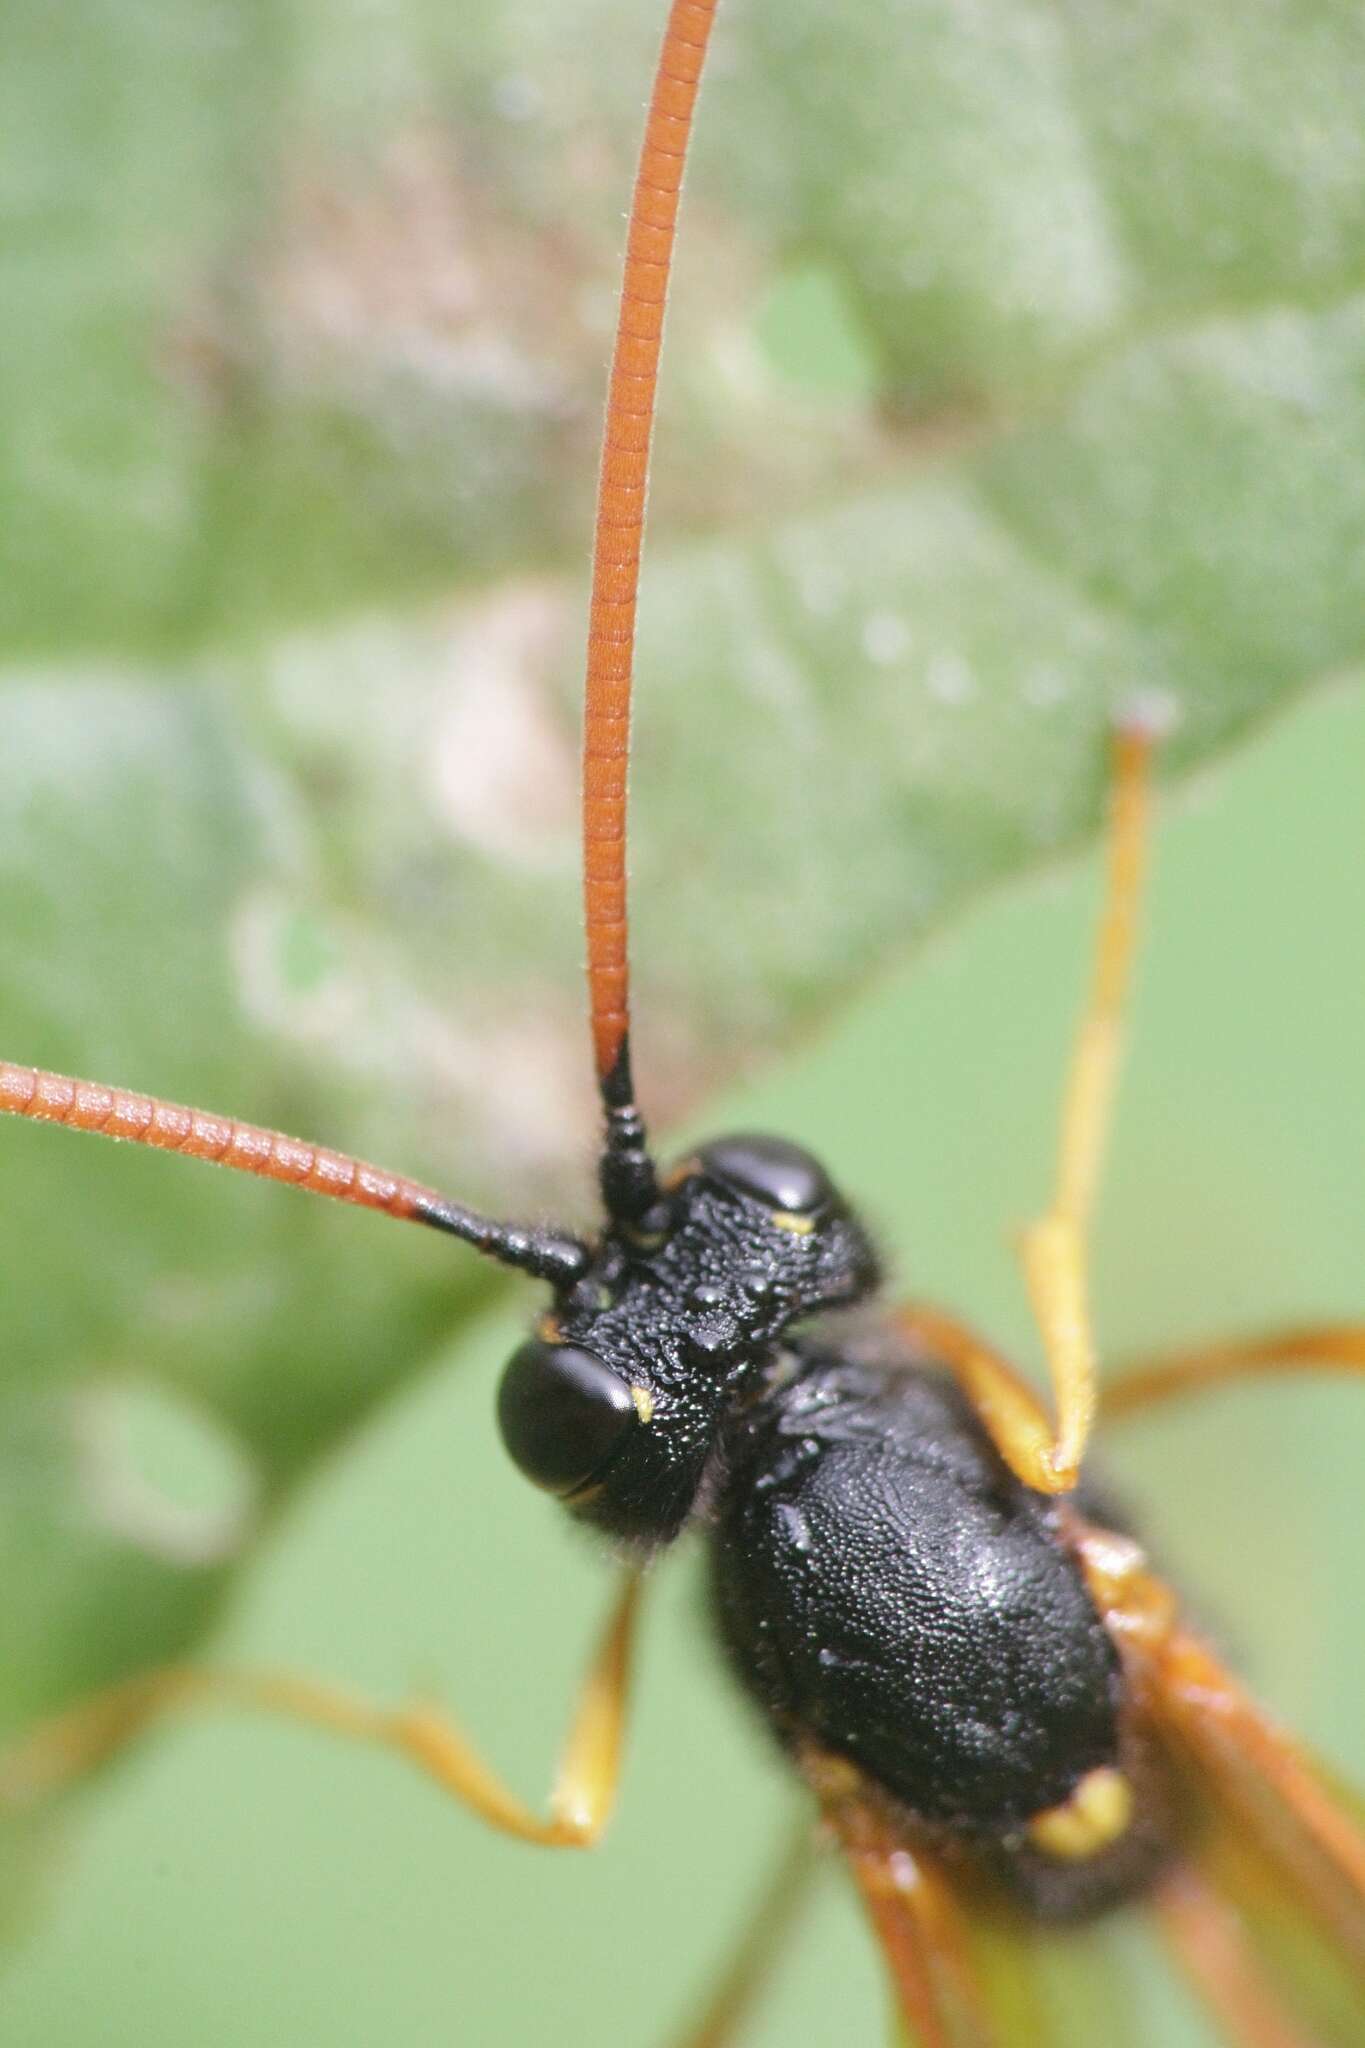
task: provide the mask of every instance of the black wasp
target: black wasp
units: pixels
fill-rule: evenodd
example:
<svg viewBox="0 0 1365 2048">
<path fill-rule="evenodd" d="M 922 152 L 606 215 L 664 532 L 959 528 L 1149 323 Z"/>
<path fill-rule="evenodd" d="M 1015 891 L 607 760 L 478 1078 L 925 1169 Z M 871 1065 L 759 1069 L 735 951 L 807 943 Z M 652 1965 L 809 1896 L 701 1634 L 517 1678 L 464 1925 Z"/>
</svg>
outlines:
<svg viewBox="0 0 1365 2048">
<path fill-rule="evenodd" d="M 549 1286 L 551 1300 L 502 1378 L 498 1420 L 515 1463 L 626 1553 L 625 1585 L 586 1681 L 547 1818 L 503 1789 L 452 1723 L 431 1709 L 377 1709 L 305 1679 L 184 1668 L 149 1674 L 37 1729 L 3 1761 L 0 1790 L 20 1800 L 87 1769 L 169 1705 L 216 1698 L 272 1709 L 397 1749 L 493 1826 L 547 1846 L 588 1846 L 608 1819 L 617 1778 L 642 1565 L 691 1523 L 706 1530 L 715 1628 L 734 1671 L 812 1792 L 865 1900 L 905 2026 L 927 2048 L 1041 2040 L 1029 2003 L 1027 1955 L 1041 1928 L 1147 1902 L 1229 2038 L 1250 2048 L 1365 2038 L 1365 1839 L 1342 1798 L 1223 1668 L 1081 1471 L 1099 1404 L 1086 1287 L 1086 1243 L 1115 1068 L 1142 873 L 1156 721 L 1140 707 L 1117 728 L 1108 890 L 1093 979 L 1066 1090 L 1055 1197 L 1024 1239 L 1024 1268 L 1052 1376 L 1052 1414 L 969 1326 L 923 1304 L 886 1308 L 870 1236 L 822 1165 L 782 1138 L 740 1134 L 702 1146 L 661 1173 L 636 1103 L 630 1059 L 625 870 L 625 791 L 637 578 L 659 349 L 683 165 L 715 0 L 673 0 L 634 195 L 602 461 L 584 714 L 583 837 L 592 1034 L 606 1129 L 599 1166 L 604 1219 L 595 1237 L 488 1220 L 418 1184 L 269 1131 L 30 1068 L 0 1067 L 0 1108 L 187 1154 L 431 1225 Z M 1319 1327 L 1158 1360 L 1105 1397 L 1115 1411 L 1278 1362 L 1359 1365 L 1360 1331 Z M 716 2044 L 737 2021 L 756 1952 L 746 1948 L 696 2040 Z M 1295 1940 L 1264 1940 L 1269 1915 Z M 755 1926 L 771 1938 L 775 1901 Z"/>
</svg>

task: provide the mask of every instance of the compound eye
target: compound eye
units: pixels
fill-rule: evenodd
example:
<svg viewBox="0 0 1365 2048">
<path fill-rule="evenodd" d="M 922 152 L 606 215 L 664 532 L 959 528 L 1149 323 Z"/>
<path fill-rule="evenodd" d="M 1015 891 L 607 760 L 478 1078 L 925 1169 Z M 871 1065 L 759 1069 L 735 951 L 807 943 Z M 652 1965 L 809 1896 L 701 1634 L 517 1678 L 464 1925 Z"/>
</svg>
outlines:
<svg viewBox="0 0 1365 2048">
<path fill-rule="evenodd" d="M 743 1134 L 710 1144 L 699 1154 L 703 1169 L 773 1210 L 802 1216 L 819 1209 L 836 1200 L 835 1189 L 821 1166 L 808 1152 L 777 1137 Z"/>
<path fill-rule="evenodd" d="M 572 1494 L 592 1478 L 639 1419 L 631 1388 L 595 1354 L 581 1347 L 531 1339 L 519 1347 L 505 1369 L 498 1394 L 498 1419 L 505 1447 L 517 1466 L 532 1482 L 558 1495 Z"/>
</svg>

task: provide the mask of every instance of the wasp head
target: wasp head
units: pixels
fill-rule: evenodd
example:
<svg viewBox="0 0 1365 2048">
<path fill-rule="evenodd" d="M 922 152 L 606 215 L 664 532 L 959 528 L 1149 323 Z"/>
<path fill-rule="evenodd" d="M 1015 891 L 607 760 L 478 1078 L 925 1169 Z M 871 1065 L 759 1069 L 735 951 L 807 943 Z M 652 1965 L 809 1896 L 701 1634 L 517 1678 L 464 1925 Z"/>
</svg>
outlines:
<svg viewBox="0 0 1365 2048">
<path fill-rule="evenodd" d="M 814 1157 L 768 1135 L 741 1135 L 714 1142 L 687 1156 L 665 1178 L 658 1203 L 635 1223 L 610 1223 L 593 1249 L 589 1270 L 557 1294 L 553 1308 L 508 1363 L 499 1395 L 499 1417 L 506 1448 L 527 1477 L 561 1497 L 572 1512 L 616 1535 L 645 1542 L 668 1540 L 692 1510 L 727 1406 L 739 1398 L 769 1349 L 790 1325 L 819 1312 L 857 1302 L 877 1285 L 878 1265 L 869 1237 Z"/>
</svg>

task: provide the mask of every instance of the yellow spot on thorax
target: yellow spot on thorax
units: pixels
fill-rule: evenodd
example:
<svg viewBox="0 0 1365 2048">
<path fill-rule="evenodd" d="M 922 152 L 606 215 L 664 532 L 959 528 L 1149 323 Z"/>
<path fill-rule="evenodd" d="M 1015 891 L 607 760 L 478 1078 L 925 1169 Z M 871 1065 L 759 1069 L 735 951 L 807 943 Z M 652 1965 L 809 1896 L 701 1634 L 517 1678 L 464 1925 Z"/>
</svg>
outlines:
<svg viewBox="0 0 1365 2048">
<path fill-rule="evenodd" d="M 1035 1847 L 1060 1861 L 1083 1862 L 1107 1849 L 1127 1831 L 1132 1819 L 1134 1803 L 1131 1784 L 1119 1770 L 1101 1766 L 1083 1777 L 1065 1802 L 1034 1816 L 1028 1823 L 1028 1834 Z"/>
</svg>

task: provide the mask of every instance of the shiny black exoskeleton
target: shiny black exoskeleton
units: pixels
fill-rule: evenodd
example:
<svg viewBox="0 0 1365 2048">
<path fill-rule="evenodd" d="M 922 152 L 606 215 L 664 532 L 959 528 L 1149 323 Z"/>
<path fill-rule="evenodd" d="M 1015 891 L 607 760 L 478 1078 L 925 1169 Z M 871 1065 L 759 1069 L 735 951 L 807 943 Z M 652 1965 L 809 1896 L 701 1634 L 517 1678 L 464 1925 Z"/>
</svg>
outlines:
<svg viewBox="0 0 1365 2048">
<path fill-rule="evenodd" d="M 1120 1677 L 1117 1655 L 1056 1529 L 1056 1507 L 1009 1475 L 953 1381 L 868 1342 L 845 1348 L 799 1339 L 772 1364 L 762 1391 L 727 1431 L 713 1564 L 715 1602 L 730 1660 L 785 1742 L 812 1741 L 853 1761 L 916 1816 L 954 1833 L 1001 1835 L 1066 1798 L 1082 1775 L 1116 1760 Z"/>
<path fill-rule="evenodd" d="M 635 1224 L 608 1226 L 584 1275 L 558 1294 L 551 1317 L 509 1362 L 500 1394 L 499 1417 L 508 1451 L 531 1479 L 560 1494 L 575 1514 L 615 1536 L 655 1543 L 673 1537 L 694 1509 L 728 1412 L 787 1327 L 815 1313 L 859 1301 L 878 1283 L 878 1266 L 869 1238 L 810 1155 L 775 1139 L 744 1137 L 712 1144 L 682 1164 L 655 1210 Z"/>
<path fill-rule="evenodd" d="M 728 1660 L 786 1748 L 845 1758 L 914 1825 L 1014 1862 L 1029 1885 L 1026 1823 L 1063 1803 L 1090 1773 L 1119 1767 L 1123 1746 L 1120 1662 L 1064 1536 L 1056 1505 L 1013 1478 L 950 1376 L 855 1318 L 812 1319 L 865 1301 L 880 1277 L 869 1238 L 814 1159 L 777 1139 L 742 1137 L 709 1146 L 681 1165 L 648 1215 L 608 1227 L 581 1277 L 559 1289 L 553 1312 L 508 1364 L 499 1402 L 505 1442 L 526 1473 L 609 1534 L 648 1544 L 669 1540 L 693 1516 L 711 1525 L 714 1609 Z M 1096 1875 L 1109 1891 L 1128 1888 L 1126 1850 L 1116 1850 Z M 1085 1910 L 1096 1888 L 1055 1886 L 1052 1910 Z"/>
</svg>

